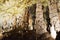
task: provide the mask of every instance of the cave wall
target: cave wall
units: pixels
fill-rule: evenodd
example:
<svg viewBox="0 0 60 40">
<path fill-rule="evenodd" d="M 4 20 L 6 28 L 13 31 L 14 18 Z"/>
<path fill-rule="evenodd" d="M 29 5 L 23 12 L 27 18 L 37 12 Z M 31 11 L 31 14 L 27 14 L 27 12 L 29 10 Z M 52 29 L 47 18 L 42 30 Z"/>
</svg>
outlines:
<svg viewBox="0 0 60 40">
<path fill-rule="evenodd" d="M 57 0 L 48 0 L 46 4 L 47 5 L 43 5 L 46 3 L 39 1 L 41 2 L 36 3 L 36 15 L 35 24 L 35 28 L 38 34 L 43 33 L 51 30 L 50 29 L 49 27 L 53 26 L 55 31 L 60 31 L 60 25 L 59 27 L 60 23 L 60 21 L 59 17 L 60 19 L 59 14 L 60 14 L 59 9 L 59 1 Z M 48 29 L 47 30 L 47 28 L 48 28 Z"/>
</svg>

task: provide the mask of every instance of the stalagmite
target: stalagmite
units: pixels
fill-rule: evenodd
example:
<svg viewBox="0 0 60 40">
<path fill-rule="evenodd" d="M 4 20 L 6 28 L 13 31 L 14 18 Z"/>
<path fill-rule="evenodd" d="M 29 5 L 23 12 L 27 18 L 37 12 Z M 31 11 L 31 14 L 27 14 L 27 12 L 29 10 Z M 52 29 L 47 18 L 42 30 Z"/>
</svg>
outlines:
<svg viewBox="0 0 60 40">
<path fill-rule="evenodd" d="M 54 30 L 54 26 L 53 24 L 51 28 L 50 26 L 51 36 L 51 37 L 55 39 L 57 35 L 55 29 Z"/>
<path fill-rule="evenodd" d="M 33 24 L 32 26 L 33 21 L 31 16 L 30 14 L 29 21 L 29 27 L 28 25 L 29 29 L 29 30 L 33 30 Z"/>
<path fill-rule="evenodd" d="M 53 36 L 54 40 L 56 38 L 56 35 L 57 35 L 56 31 L 59 31 L 58 27 L 59 28 L 59 26 L 60 24 L 59 24 L 58 12 L 57 12 L 57 5 L 56 5 L 56 0 L 50 0 L 50 2 L 48 4 L 49 4 L 48 6 L 49 6 L 49 17 L 50 17 L 50 23 L 51 23 L 52 27 L 50 28 L 50 31 L 51 31 L 51 36 Z M 54 32 L 55 34 L 53 35 Z M 54 30 L 53 29 L 54 29 Z M 53 30 L 53 31 L 52 31 Z"/>
<path fill-rule="evenodd" d="M 43 13 L 42 6 L 41 2 L 38 2 L 36 5 L 36 16 L 35 25 L 36 33 L 38 34 L 42 34 L 46 32 L 47 32 L 46 27 L 46 23 L 44 22 Z"/>
<path fill-rule="evenodd" d="M 55 0 L 54 1 L 50 0 L 49 7 L 49 13 L 50 11 L 49 15 L 51 20 L 51 24 L 54 25 L 56 31 L 59 31 L 60 29 L 58 29 L 60 24 L 59 23 L 59 16 L 57 11 L 57 7 L 56 2 Z"/>
</svg>

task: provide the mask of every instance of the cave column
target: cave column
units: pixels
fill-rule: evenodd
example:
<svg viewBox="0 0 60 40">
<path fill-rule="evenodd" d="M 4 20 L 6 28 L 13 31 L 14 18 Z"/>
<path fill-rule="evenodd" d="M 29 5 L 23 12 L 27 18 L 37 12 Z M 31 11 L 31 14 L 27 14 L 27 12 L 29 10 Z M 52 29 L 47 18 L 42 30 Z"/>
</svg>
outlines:
<svg viewBox="0 0 60 40">
<path fill-rule="evenodd" d="M 43 13 L 42 6 L 41 2 L 38 2 L 36 5 L 36 16 L 35 25 L 36 33 L 38 34 L 42 34 L 46 32 L 47 32 L 46 27 L 47 27 L 43 17 Z"/>
<path fill-rule="evenodd" d="M 55 28 L 55 30 L 59 31 L 59 27 L 60 23 L 59 25 L 59 19 L 57 9 L 56 0 L 50 0 L 49 5 L 49 11 L 50 13 L 49 14 L 51 23 Z"/>
</svg>

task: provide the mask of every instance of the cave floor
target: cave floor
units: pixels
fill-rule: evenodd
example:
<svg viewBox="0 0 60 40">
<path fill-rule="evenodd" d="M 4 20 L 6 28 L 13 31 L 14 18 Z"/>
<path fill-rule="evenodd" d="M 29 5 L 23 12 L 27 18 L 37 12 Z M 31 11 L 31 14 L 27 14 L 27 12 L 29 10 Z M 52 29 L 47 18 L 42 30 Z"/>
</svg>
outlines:
<svg viewBox="0 0 60 40">
<path fill-rule="evenodd" d="M 11 34 L 10 36 L 9 34 L 10 32 L 8 32 L 8 33 L 9 36 L 3 38 L 2 40 L 42 40 L 38 37 L 37 36 L 37 35 L 35 31 L 36 30 L 28 30 L 30 31 L 23 30 L 25 31 L 18 32 L 14 31 L 16 32 L 11 31 Z M 60 40 L 60 37 L 59 39 L 60 35 L 59 37 L 57 36 L 56 40 Z M 60 34 L 59 32 L 58 34 Z M 47 40 L 49 40 L 48 38 Z M 50 40 L 51 40 L 51 39 L 50 38 Z"/>
</svg>

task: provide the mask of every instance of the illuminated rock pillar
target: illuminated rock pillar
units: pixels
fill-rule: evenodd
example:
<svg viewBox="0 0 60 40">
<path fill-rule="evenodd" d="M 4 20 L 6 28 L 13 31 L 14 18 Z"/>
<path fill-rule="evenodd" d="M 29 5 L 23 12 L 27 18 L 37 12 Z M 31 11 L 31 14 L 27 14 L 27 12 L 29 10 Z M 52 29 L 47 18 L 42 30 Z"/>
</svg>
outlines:
<svg viewBox="0 0 60 40">
<path fill-rule="evenodd" d="M 60 23 L 59 25 L 59 16 L 57 10 L 56 0 L 50 0 L 49 5 L 49 12 L 51 13 L 49 13 L 51 24 L 54 25 L 56 31 L 59 31 L 60 30 L 59 27 Z"/>
<path fill-rule="evenodd" d="M 43 17 L 43 13 L 42 6 L 41 2 L 38 2 L 36 5 L 36 16 L 35 25 L 36 33 L 38 34 L 42 34 L 46 32 L 47 32 L 46 27 L 47 27 Z"/>
</svg>

